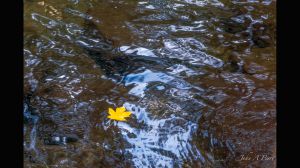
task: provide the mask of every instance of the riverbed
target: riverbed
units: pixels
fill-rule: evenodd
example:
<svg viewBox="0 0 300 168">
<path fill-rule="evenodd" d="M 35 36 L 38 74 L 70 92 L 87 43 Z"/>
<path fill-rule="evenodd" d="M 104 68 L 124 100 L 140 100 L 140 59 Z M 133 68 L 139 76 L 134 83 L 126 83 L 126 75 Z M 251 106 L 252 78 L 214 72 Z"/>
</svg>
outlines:
<svg viewBox="0 0 300 168">
<path fill-rule="evenodd" d="M 24 0 L 24 167 L 76 167 L 80 168 L 137 167 L 165 167 L 169 168 L 186 167 L 200 167 L 228 168 L 243 167 L 276 167 L 276 0 L 147 0 L 143 1 L 131 0 Z M 115 108 L 125 106 L 132 114 L 126 122 L 118 122 L 108 119 L 108 108 Z"/>
</svg>

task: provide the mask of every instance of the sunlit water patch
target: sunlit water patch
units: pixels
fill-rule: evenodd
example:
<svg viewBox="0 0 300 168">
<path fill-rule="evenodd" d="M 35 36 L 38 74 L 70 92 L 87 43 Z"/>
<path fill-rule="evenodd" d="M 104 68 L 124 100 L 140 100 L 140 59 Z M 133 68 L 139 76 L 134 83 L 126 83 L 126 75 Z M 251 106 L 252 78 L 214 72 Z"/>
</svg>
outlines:
<svg viewBox="0 0 300 168">
<path fill-rule="evenodd" d="M 192 64 L 197 65 L 209 65 L 215 67 L 221 67 L 223 64 L 222 60 L 219 59 L 208 54 L 204 52 L 205 47 L 202 43 L 197 40 L 193 38 L 181 38 L 173 40 L 169 39 L 164 40 L 164 44 L 165 48 L 163 49 L 162 54 L 167 56 L 168 57 L 172 58 L 176 58 L 187 61 Z"/>
<path fill-rule="evenodd" d="M 153 53 L 154 52 L 146 48 L 140 47 L 135 47 L 125 46 L 121 46 L 120 49 L 120 51 L 124 52 L 126 54 L 135 54 L 141 56 L 154 57 L 158 57 Z"/>
<path fill-rule="evenodd" d="M 126 149 L 128 151 L 133 155 L 133 159 L 135 166 L 140 167 L 181 167 L 185 159 L 192 157 L 196 159 L 203 159 L 199 151 L 190 143 L 192 134 L 197 128 L 197 124 L 180 117 L 173 115 L 169 118 L 155 119 L 151 118 L 151 115 L 147 109 L 134 104 L 129 103 L 125 103 L 124 106 L 128 109 L 132 111 L 133 115 L 135 115 L 138 123 L 145 125 L 142 129 L 135 128 L 124 122 L 118 123 L 118 126 L 121 130 L 124 137 L 131 145 L 131 147 Z"/>
</svg>

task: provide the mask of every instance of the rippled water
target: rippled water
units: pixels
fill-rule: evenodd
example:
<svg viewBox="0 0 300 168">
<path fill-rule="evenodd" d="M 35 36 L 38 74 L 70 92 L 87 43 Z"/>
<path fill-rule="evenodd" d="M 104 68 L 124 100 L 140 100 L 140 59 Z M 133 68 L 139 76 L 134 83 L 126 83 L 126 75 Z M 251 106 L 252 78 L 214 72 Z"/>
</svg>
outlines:
<svg viewBox="0 0 300 168">
<path fill-rule="evenodd" d="M 151 0 L 146 1 L 124 0 L 59 0 L 46 1 L 24 0 L 24 163 L 24 167 L 175 167 L 275 167 L 275 160 L 239 160 L 242 155 L 256 156 L 263 155 L 274 157 L 276 152 L 276 35 L 276 1 L 266 0 Z M 107 119 L 107 111 L 109 107 L 115 107 L 124 106 L 133 113 L 127 122 L 115 122 Z"/>
</svg>

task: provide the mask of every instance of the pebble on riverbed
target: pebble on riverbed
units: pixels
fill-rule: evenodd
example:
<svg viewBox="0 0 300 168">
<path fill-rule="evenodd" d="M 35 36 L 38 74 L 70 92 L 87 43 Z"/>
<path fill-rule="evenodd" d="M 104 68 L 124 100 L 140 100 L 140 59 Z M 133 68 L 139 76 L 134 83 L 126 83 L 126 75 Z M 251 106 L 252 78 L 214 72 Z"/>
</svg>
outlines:
<svg viewBox="0 0 300 168">
<path fill-rule="evenodd" d="M 269 46 L 270 44 L 270 39 L 271 41 L 270 37 L 265 35 L 263 36 L 254 35 L 252 39 L 254 43 L 254 44 L 260 48 L 265 48 Z"/>
<path fill-rule="evenodd" d="M 260 73 L 265 70 L 265 68 L 255 63 L 251 62 L 249 63 L 247 63 L 243 64 L 242 69 L 243 67 L 243 72 L 247 74 L 253 75 L 254 74 Z"/>
<path fill-rule="evenodd" d="M 252 31 L 253 35 L 252 36 L 252 40 L 255 45 L 260 48 L 265 48 L 270 46 L 272 41 L 272 40 L 269 34 L 268 30 L 268 26 L 264 24 L 258 23 L 254 24 L 253 23 L 253 27 Z"/>
<path fill-rule="evenodd" d="M 44 139 L 44 144 L 49 145 L 66 145 L 68 143 L 77 142 L 79 138 L 75 135 L 65 135 L 63 136 L 51 136 L 47 138 Z"/>
<path fill-rule="evenodd" d="M 228 56 L 227 61 L 227 66 L 225 67 L 227 70 L 227 67 L 229 71 L 232 72 L 237 72 L 241 71 L 241 59 L 239 57 L 237 52 L 233 52 Z"/>
<path fill-rule="evenodd" d="M 248 27 L 250 23 L 250 21 L 248 19 L 246 20 L 242 23 L 240 23 L 231 19 L 223 19 L 222 18 L 221 23 L 223 26 L 224 31 L 230 33 L 234 34 L 240 32 L 245 31 Z"/>
</svg>

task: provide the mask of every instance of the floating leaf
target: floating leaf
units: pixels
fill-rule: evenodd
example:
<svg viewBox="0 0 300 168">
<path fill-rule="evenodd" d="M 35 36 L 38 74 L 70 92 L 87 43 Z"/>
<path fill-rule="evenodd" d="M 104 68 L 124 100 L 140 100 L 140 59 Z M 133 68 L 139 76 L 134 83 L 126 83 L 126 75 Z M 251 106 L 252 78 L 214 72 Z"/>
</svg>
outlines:
<svg viewBox="0 0 300 168">
<path fill-rule="evenodd" d="M 111 108 L 108 109 L 109 116 L 106 118 L 109 118 L 113 120 L 122 121 L 126 121 L 126 119 L 125 118 L 130 116 L 131 114 L 131 112 L 126 111 L 126 108 L 124 107 L 119 107 L 115 110 L 117 111 L 115 111 Z"/>
</svg>

